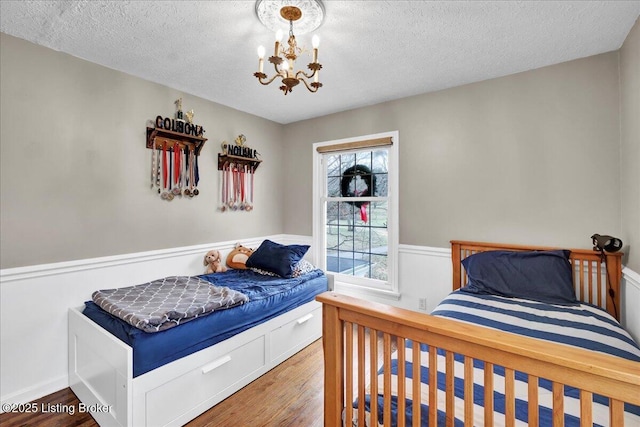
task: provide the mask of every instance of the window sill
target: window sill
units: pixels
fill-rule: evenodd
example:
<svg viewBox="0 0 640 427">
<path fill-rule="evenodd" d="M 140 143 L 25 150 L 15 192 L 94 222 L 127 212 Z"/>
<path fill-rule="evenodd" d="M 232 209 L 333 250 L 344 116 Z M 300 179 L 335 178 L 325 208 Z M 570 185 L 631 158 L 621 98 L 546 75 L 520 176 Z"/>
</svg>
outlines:
<svg viewBox="0 0 640 427">
<path fill-rule="evenodd" d="M 335 280 L 332 280 L 332 290 L 349 295 L 357 297 L 368 296 L 383 298 L 389 300 L 399 301 L 401 296 L 400 292 L 389 290 L 373 288 L 355 285 Z"/>
</svg>

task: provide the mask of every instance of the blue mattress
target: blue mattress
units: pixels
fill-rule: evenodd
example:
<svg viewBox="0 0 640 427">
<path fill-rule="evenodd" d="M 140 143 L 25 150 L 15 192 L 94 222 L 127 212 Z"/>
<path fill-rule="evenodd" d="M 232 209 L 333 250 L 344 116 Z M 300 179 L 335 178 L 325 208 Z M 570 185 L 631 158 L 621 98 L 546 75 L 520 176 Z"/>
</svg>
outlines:
<svg viewBox="0 0 640 427">
<path fill-rule="evenodd" d="M 133 372 L 136 377 L 168 363 L 218 343 L 239 333 L 313 300 L 319 294 L 328 289 L 328 281 L 322 270 L 315 270 L 296 278 L 287 279 L 262 275 L 249 270 L 229 270 L 228 272 L 197 276 L 219 286 L 226 286 L 243 293 L 249 297 L 249 302 L 234 308 L 217 311 L 165 331 L 154 333 L 148 333 L 136 328 L 103 310 L 91 301 L 86 302 L 83 313 L 88 317 L 125 343 L 133 348 Z"/>
</svg>

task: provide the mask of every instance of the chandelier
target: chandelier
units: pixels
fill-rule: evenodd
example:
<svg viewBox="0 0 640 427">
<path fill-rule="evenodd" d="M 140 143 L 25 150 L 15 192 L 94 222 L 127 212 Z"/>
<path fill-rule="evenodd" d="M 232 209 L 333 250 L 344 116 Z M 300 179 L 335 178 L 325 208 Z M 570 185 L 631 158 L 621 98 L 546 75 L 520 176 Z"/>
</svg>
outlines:
<svg viewBox="0 0 640 427">
<path fill-rule="evenodd" d="M 323 84 L 319 82 L 319 70 L 323 67 L 318 61 L 318 54 L 319 38 L 315 34 L 312 39 L 312 62 L 307 65 L 310 72 L 302 70 L 295 71 L 295 62 L 301 54 L 307 52 L 303 49 L 298 47 L 293 30 L 293 23 L 299 21 L 304 15 L 306 22 L 302 21 L 303 27 L 307 32 L 313 30 L 319 26 L 322 21 L 324 11 L 321 4 L 318 0 L 312 1 L 305 1 L 283 0 L 277 1 L 259 0 L 256 4 L 256 13 L 263 24 L 272 30 L 284 22 L 289 22 L 289 35 L 286 45 L 282 44 L 283 33 L 281 29 L 277 30 L 273 56 L 269 56 L 268 60 L 274 67 L 275 75 L 268 77 L 264 70 L 265 47 L 259 46 L 258 50 L 259 62 L 258 72 L 253 74 L 262 85 L 268 85 L 279 78 L 282 84 L 279 89 L 287 96 L 301 81 L 310 92 L 315 93 Z"/>
</svg>

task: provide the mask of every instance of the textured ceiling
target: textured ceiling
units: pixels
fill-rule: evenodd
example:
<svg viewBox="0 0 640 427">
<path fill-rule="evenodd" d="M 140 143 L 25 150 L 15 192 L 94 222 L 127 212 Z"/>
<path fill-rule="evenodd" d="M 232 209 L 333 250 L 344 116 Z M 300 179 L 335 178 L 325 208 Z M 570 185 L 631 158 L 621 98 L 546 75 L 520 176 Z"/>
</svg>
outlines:
<svg viewBox="0 0 640 427">
<path fill-rule="evenodd" d="M 323 65 L 321 81 L 325 85 L 314 95 L 300 85 L 285 97 L 275 82 L 269 86 L 261 86 L 253 76 L 258 64 L 256 50 L 258 44 L 272 50 L 273 33 L 262 25 L 255 14 L 253 1 L 4 1 L 0 3 L 0 31 L 60 51 L 246 112 L 281 123 L 288 123 L 391 100 L 515 73 L 618 49 L 640 14 L 640 1 L 324 1 L 325 17 L 323 24 L 315 33 L 321 37 L 319 60 Z M 310 48 L 312 34 L 298 35 L 298 43 Z M 304 67 L 310 60 L 303 56 L 298 62 Z"/>
</svg>

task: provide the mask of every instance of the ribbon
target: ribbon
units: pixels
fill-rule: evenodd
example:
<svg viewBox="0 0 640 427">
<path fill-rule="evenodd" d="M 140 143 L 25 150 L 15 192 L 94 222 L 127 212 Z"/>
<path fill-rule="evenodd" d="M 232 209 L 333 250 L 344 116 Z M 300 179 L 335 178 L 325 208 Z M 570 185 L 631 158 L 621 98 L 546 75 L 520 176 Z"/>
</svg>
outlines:
<svg viewBox="0 0 640 427">
<path fill-rule="evenodd" d="M 173 152 L 174 156 L 175 167 L 173 179 L 176 186 L 176 187 L 179 185 L 181 168 L 180 170 L 181 150 L 181 149 L 180 145 L 176 142 L 174 145 L 174 150 L 173 148 L 174 154 Z"/>
<path fill-rule="evenodd" d="M 245 170 L 246 166 L 244 165 L 243 165 L 239 172 L 240 176 L 240 182 L 241 200 L 241 204 L 240 206 L 241 210 L 244 210 L 246 206 L 245 203 Z"/>
<path fill-rule="evenodd" d="M 195 153 L 195 147 L 194 150 L 195 168 L 194 173 L 194 186 L 193 195 L 197 196 L 199 194 L 199 190 L 197 188 L 199 181 L 199 174 L 198 161 L 198 157 Z"/>
<path fill-rule="evenodd" d="M 360 207 L 360 212 L 361 220 L 365 223 L 366 223 L 368 219 L 367 214 L 367 209 L 368 203 L 363 203 Z"/>
<path fill-rule="evenodd" d="M 151 188 L 153 189 L 155 182 L 155 167 L 156 161 L 155 163 L 156 146 L 156 142 L 154 137 L 152 146 L 151 165 Z"/>
<path fill-rule="evenodd" d="M 162 170 L 163 184 L 163 188 L 167 188 L 167 182 L 168 174 L 167 176 L 168 163 L 166 145 L 166 140 L 163 146 Z"/>
<path fill-rule="evenodd" d="M 195 160 L 195 182 L 195 186 L 197 186 L 199 182 L 199 173 L 198 160 L 198 156 L 195 156 L 194 154 Z"/>
</svg>

